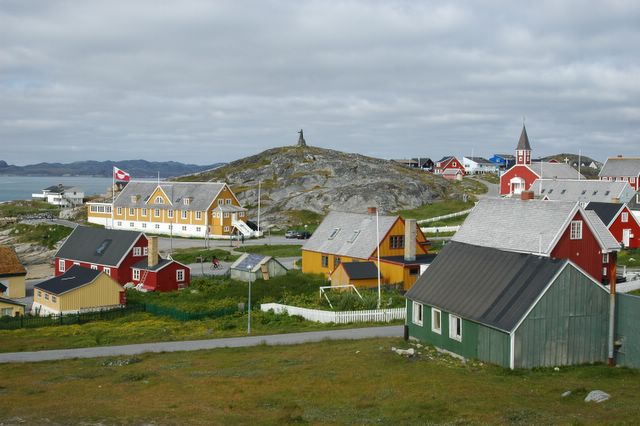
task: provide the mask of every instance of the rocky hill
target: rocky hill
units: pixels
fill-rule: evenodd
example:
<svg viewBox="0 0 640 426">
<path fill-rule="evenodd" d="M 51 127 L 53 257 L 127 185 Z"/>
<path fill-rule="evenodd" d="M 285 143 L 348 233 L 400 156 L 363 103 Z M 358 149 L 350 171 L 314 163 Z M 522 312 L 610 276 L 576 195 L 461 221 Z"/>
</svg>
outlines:
<svg viewBox="0 0 640 426">
<path fill-rule="evenodd" d="M 554 159 L 559 162 L 565 162 L 577 170 L 580 169 L 581 174 L 590 179 L 597 179 L 599 172 L 603 165 L 604 164 L 584 155 L 580 156 L 577 154 L 561 153 L 542 158 L 543 161 L 547 161 Z M 589 167 L 593 163 L 598 167 L 594 169 Z M 580 168 L 578 166 L 579 160 L 581 165 Z"/>
<path fill-rule="evenodd" d="M 225 181 L 232 187 L 242 204 L 250 209 L 250 218 L 255 219 L 257 215 L 258 182 L 261 181 L 261 215 L 264 226 L 271 224 L 282 226 L 316 221 L 330 210 L 365 212 L 368 206 L 377 206 L 382 213 L 413 208 L 447 197 L 456 197 L 454 185 L 440 177 L 406 167 L 392 161 L 373 158 L 367 156 L 308 146 L 295 146 L 270 149 L 259 154 L 238 160 L 212 171 L 182 177 L 177 180 L 190 181 Z"/>
</svg>

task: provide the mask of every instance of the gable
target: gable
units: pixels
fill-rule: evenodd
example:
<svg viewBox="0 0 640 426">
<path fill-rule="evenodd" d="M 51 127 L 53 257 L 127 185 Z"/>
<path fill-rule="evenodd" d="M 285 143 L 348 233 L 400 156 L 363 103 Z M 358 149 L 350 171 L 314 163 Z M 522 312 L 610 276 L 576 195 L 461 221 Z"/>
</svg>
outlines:
<svg viewBox="0 0 640 426">
<path fill-rule="evenodd" d="M 55 257 L 88 263 L 111 266 L 118 266 L 142 236 L 140 232 L 94 228 L 82 226 L 78 226 L 70 235 L 55 255 Z"/>
<path fill-rule="evenodd" d="M 152 205 L 173 205 L 170 199 L 160 185 L 151 193 L 146 203 Z M 158 202 L 161 200 L 163 202 Z"/>
</svg>

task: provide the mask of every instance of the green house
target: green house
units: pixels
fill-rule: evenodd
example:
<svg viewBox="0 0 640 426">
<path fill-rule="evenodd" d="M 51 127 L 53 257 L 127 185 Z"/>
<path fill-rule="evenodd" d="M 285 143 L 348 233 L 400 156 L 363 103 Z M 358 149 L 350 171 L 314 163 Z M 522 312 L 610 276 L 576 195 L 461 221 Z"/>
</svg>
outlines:
<svg viewBox="0 0 640 426">
<path fill-rule="evenodd" d="M 527 368 L 605 362 L 607 357 L 609 306 L 609 291 L 570 261 L 528 254 L 510 252 L 456 242 L 449 242 L 407 294 L 407 321 L 410 337 L 435 346 L 457 356 L 481 360 L 509 368 Z"/>
</svg>

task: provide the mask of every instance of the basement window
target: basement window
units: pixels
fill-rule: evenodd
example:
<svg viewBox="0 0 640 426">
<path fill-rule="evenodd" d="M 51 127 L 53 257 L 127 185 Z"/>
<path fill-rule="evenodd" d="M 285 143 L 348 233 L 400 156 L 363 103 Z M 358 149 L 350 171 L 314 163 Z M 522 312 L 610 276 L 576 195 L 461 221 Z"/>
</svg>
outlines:
<svg viewBox="0 0 640 426">
<path fill-rule="evenodd" d="M 329 236 L 329 238 L 330 240 L 335 238 L 339 232 L 341 228 L 334 228 Z"/>
<path fill-rule="evenodd" d="M 412 307 L 412 322 L 417 325 L 422 326 L 423 324 L 423 305 L 419 303 L 414 301 Z"/>
<path fill-rule="evenodd" d="M 454 340 L 462 341 L 462 322 L 461 318 L 453 314 L 449 314 L 449 337 Z"/>
<path fill-rule="evenodd" d="M 439 334 L 441 334 L 441 311 L 437 309 L 433 308 L 432 307 L 431 314 L 431 328 L 432 332 Z"/>
</svg>

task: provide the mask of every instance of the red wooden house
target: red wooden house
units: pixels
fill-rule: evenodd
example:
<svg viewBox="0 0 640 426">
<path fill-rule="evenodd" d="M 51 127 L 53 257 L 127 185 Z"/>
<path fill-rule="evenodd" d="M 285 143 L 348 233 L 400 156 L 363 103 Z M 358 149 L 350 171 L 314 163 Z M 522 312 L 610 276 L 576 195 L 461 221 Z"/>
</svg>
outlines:
<svg viewBox="0 0 640 426">
<path fill-rule="evenodd" d="M 148 267 L 149 251 L 152 247 L 157 258 L 157 237 L 147 238 L 144 234 L 137 232 L 97 228 L 78 226 L 70 235 L 55 256 L 55 276 L 62 275 L 74 265 L 105 272 L 121 285 L 132 283 L 136 284 L 143 282 L 148 290 L 169 291 L 188 286 L 190 278 L 189 268 L 175 261 L 164 259 L 151 262 L 152 267 Z"/>
<path fill-rule="evenodd" d="M 464 176 L 465 172 L 464 166 L 462 164 L 456 157 L 452 156 L 447 156 L 435 163 L 434 168 L 434 174 L 438 174 L 448 179 L 460 179 Z"/>
<path fill-rule="evenodd" d="M 523 124 L 522 131 L 516 149 L 516 164 L 500 176 L 500 195 L 504 195 L 519 194 L 523 191 L 528 191 L 536 179 L 577 179 L 583 177 L 574 169 L 570 166 L 564 163 L 550 162 L 538 162 L 532 163 L 531 158 L 531 148 L 526 130 Z"/>
<path fill-rule="evenodd" d="M 568 259 L 598 281 L 609 282 L 610 273 L 615 271 L 620 245 L 611 234 L 595 212 L 582 209 L 578 202 L 502 199 L 483 199 L 476 205 L 452 240 L 468 244 L 496 248 L 502 250 L 525 253 L 560 259 Z M 532 195 L 529 191 L 523 194 Z"/>
<path fill-rule="evenodd" d="M 628 181 L 635 191 L 640 191 L 640 157 L 625 157 L 619 156 L 617 157 L 611 157 L 607 159 L 599 174 L 600 180 L 617 181 Z M 640 193 L 636 195 L 636 203 L 640 203 Z"/>
<path fill-rule="evenodd" d="M 616 240 L 626 248 L 636 249 L 640 247 L 640 224 L 627 205 L 623 204 L 598 202 L 591 202 L 584 208 L 595 212 L 609 230 Z"/>
</svg>

